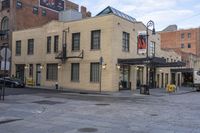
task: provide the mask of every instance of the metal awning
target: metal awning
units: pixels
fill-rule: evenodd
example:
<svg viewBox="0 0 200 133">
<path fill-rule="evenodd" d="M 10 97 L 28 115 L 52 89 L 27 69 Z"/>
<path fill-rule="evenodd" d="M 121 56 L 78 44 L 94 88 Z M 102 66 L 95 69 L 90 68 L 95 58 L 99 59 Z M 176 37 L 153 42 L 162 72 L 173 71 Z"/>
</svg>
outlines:
<svg viewBox="0 0 200 133">
<path fill-rule="evenodd" d="M 166 62 L 166 59 L 158 57 L 154 57 L 150 58 L 150 57 L 148 58 L 141 58 L 125 59 L 118 59 L 118 64 L 123 65 L 146 65 L 154 67 L 182 67 L 186 65 L 187 64 L 181 61 L 173 62 Z"/>
</svg>

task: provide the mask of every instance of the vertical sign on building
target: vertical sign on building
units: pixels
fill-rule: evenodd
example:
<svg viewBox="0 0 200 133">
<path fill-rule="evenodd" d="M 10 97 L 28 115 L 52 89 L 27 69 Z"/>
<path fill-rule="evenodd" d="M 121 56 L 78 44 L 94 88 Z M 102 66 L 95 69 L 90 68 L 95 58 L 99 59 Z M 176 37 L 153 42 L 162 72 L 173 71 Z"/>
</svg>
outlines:
<svg viewBox="0 0 200 133">
<path fill-rule="evenodd" d="M 138 32 L 137 41 L 137 48 L 138 54 L 146 54 L 147 50 L 147 38 L 146 31 L 140 31 Z"/>
<path fill-rule="evenodd" d="M 41 2 L 39 3 L 40 5 L 41 6 L 46 8 L 57 12 L 62 11 L 64 10 L 65 4 L 64 0 L 38 0 Z"/>
</svg>

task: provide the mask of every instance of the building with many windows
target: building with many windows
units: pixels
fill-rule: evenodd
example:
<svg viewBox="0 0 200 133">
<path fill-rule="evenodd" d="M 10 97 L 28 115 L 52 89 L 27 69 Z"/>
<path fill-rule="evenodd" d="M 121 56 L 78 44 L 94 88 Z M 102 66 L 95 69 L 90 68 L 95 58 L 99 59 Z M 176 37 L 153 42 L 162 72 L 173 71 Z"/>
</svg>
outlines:
<svg viewBox="0 0 200 133">
<path fill-rule="evenodd" d="M 14 50 L 12 56 L 12 74 L 18 78 L 25 80 L 28 84 L 30 83 L 37 86 L 46 86 L 55 88 L 55 84 L 62 88 L 78 89 L 96 91 L 118 91 L 124 89 L 134 90 L 141 85 L 146 83 L 146 66 L 148 65 L 149 80 L 148 81 L 150 87 L 165 87 L 168 83 L 177 81 L 176 84 L 181 83 L 181 75 L 178 73 L 171 73 L 170 68 L 184 65 L 180 62 L 181 57 L 173 51 L 162 51 L 160 47 L 160 34 L 153 35 L 149 34 L 149 58 L 146 58 L 146 54 L 142 53 L 138 53 L 138 34 L 142 31 L 146 31 L 146 27 L 142 22 L 138 22 L 133 18 L 111 7 L 108 7 L 95 17 L 78 20 L 65 22 L 53 21 L 40 27 L 24 30 L 17 31 L 13 32 L 12 46 Z"/>
<path fill-rule="evenodd" d="M 28 28 L 41 26 L 51 21 L 52 20 L 58 20 L 59 18 L 59 11 L 68 10 L 72 10 L 79 11 L 79 5 L 76 4 L 67 0 L 63 1 L 64 0 L 57 0 L 54 2 L 61 1 L 59 2 L 64 2 L 63 4 L 63 8 L 61 9 L 57 8 L 53 9 L 52 8 L 45 5 L 44 1 L 38 0 L 1 0 L 0 5 L 0 22 L 1 26 L 0 33 L 0 49 L 1 49 L 6 46 L 7 46 L 12 50 L 11 46 L 12 38 L 12 32 L 18 30 L 26 29 Z M 83 18 L 92 16 L 91 15 L 91 13 L 87 11 L 86 7 L 81 6 L 81 13 Z M 0 71 L 0 78 L 2 75 L 2 71 Z M 51 2 L 49 1 L 45 1 L 46 2 Z"/>
</svg>

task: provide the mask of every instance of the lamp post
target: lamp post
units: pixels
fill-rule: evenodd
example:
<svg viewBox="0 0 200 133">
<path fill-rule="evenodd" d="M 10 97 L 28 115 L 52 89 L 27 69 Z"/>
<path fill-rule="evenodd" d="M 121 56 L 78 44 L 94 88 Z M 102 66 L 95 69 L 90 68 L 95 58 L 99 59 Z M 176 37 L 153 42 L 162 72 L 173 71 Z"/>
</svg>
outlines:
<svg viewBox="0 0 200 133">
<path fill-rule="evenodd" d="M 152 35 L 153 35 L 157 34 L 155 32 L 155 26 L 153 21 L 151 20 L 147 23 L 146 28 L 147 40 L 146 55 L 146 62 L 147 60 L 146 69 L 146 94 L 150 95 L 149 94 L 149 71 L 147 70 L 149 70 L 148 66 L 149 60 L 148 62 L 149 56 L 148 57 L 149 48 L 149 39 L 148 41 L 149 37 L 149 32 L 148 34 L 149 27 L 153 27 L 152 31 Z"/>
</svg>

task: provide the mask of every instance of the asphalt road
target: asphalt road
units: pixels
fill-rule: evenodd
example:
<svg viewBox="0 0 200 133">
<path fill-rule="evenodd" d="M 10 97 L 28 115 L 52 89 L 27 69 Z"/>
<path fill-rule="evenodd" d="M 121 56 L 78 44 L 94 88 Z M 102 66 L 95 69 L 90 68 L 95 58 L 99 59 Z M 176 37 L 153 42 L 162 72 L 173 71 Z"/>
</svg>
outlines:
<svg viewBox="0 0 200 133">
<path fill-rule="evenodd" d="M 153 90 L 155 95 L 146 96 L 136 95 L 127 95 L 128 92 L 122 95 L 107 95 L 85 94 L 72 93 L 52 90 L 33 89 L 23 88 L 25 89 L 17 88 L 10 88 L 6 90 L 6 101 L 0 101 L 0 133 L 81 133 L 85 132 L 87 133 L 91 132 L 98 133 L 200 133 L 200 97 L 198 92 L 181 93 L 177 95 L 166 94 L 162 94 L 163 92 L 159 90 Z"/>
</svg>

